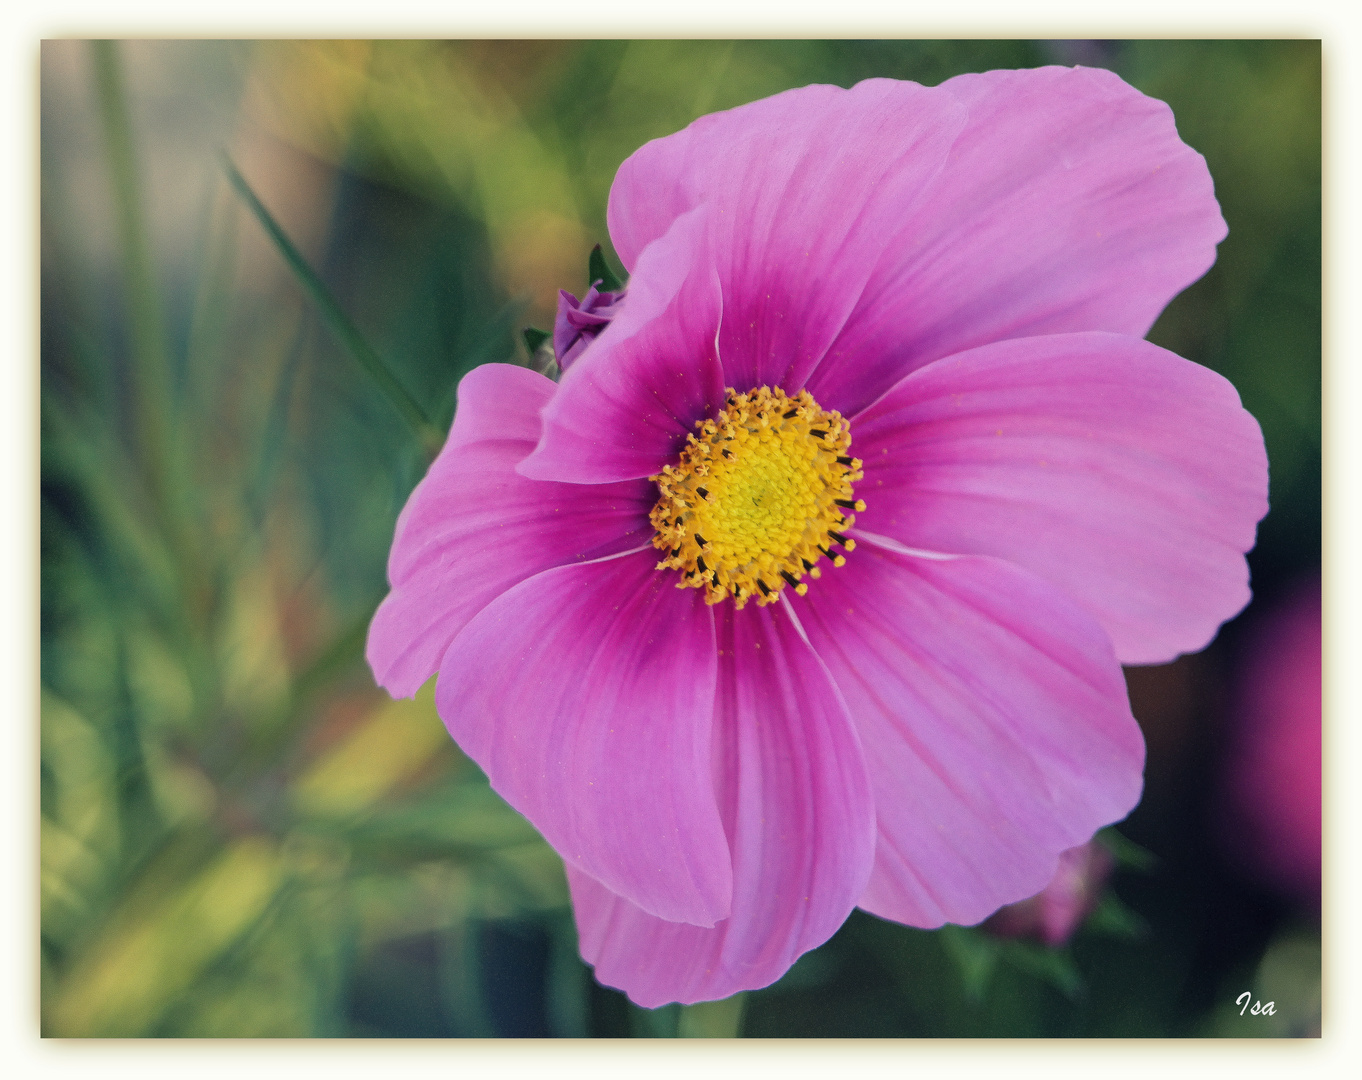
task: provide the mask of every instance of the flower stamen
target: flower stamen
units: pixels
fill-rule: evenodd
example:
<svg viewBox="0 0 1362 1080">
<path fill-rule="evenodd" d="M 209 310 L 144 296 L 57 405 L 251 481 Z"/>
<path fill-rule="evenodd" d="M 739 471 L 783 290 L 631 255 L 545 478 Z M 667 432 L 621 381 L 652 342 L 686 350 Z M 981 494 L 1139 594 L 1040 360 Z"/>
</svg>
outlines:
<svg viewBox="0 0 1362 1080">
<path fill-rule="evenodd" d="M 788 397 L 781 388 L 761 387 L 743 394 L 727 389 L 725 409 L 714 419 L 698 421 L 676 463 L 650 479 L 657 483 L 660 497 L 651 514 L 654 546 L 665 554 L 657 568 L 682 571 L 677 587 L 703 588 L 709 605 L 731 597 L 739 610 L 751 598 L 761 605 L 773 603 L 787 584 L 802 596 L 809 588 L 802 578 L 819 579 L 819 559 L 826 555 L 835 567 L 845 566 L 846 556 L 829 552 L 830 542 L 851 553 L 856 542 L 845 535 L 856 519 L 847 511 L 864 512 L 866 503 L 854 497 L 851 484 L 863 478 L 862 461 L 849 455 L 850 424 L 836 412 L 822 410 L 806 390 Z"/>
</svg>

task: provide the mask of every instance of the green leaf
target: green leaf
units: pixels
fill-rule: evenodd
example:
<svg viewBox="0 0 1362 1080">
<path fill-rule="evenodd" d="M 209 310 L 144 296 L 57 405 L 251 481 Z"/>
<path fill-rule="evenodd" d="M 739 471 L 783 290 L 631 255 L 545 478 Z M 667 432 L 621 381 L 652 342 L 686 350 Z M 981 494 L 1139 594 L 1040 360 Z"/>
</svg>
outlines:
<svg viewBox="0 0 1362 1080">
<path fill-rule="evenodd" d="M 600 290 L 604 292 L 612 292 L 620 290 L 624 283 L 615 275 L 606 262 L 601 245 L 596 244 L 590 254 L 588 264 L 588 283 L 600 282 Z"/>
<path fill-rule="evenodd" d="M 551 333 L 534 327 L 525 327 L 521 332 L 530 357 L 534 357 L 541 345 L 552 337 Z"/>
<path fill-rule="evenodd" d="M 267 233 L 303 288 L 318 306 L 323 320 L 404 419 L 432 458 L 444 441 L 444 435 L 430 420 L 422 408 L 402 385 L 378 354 L 363 337 L 337 301 L 224 152 L 221 156 L 222 167 L 233 187 Z"/>
<path fill-rule="evenodd" d="M 168 619 L 183 613 L 176 591 L 176 565 L 161 533 L 145 521 L 136 511 L 140 476 L 93 410 L 71 406 L 59 408 L 52 396 L 43 397 L 40 408 L 44 482 L 60 478 L 74 485 L 86 500 L 97 534 L 128 572 L 129 587 L 116 591 L 116 598 Z"/>
</svg>

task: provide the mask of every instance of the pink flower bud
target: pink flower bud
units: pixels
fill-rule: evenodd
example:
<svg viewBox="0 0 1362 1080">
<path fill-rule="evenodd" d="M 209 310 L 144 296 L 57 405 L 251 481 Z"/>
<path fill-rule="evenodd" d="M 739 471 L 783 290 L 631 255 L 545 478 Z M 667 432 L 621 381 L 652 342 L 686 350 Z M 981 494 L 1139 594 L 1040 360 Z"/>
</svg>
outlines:
<svg viewBox="0 0 1362 1080">
<path fill-rule="evenodd" d="M 987 929 L 1002 937 L 1035 937 L 1054 947 L 1066 943 L 1097 905 L 1104 885 L 1115 865 L 1111 854 L 1096 841 L 1061 852 L 1056 870 L 1049 884 L 1038 894 L 1020 902 L 1003 907 L 984 924 Z"/>
</svg>

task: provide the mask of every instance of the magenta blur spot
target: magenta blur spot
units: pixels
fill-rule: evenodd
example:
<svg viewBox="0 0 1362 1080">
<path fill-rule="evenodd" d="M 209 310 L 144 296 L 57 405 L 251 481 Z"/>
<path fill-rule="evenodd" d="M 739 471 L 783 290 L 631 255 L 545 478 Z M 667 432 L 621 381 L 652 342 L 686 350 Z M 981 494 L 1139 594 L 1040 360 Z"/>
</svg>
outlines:
<svg viewBox="0 0 1362 1080">
<path fill-rule="evenodd" d="M 1321 900 L 1322 636 L 1321 582 L 1317 577 L 1299 584 L 1278 606 L 1260 615 L 1250 627 L 1238 662 L 1231 701 L 1229 743 L 1224 762 L 1224 796 L 1219 824 L 1228 853 L 1239 866 L 1265 885 L 1317 911 Z"/>
</svg>

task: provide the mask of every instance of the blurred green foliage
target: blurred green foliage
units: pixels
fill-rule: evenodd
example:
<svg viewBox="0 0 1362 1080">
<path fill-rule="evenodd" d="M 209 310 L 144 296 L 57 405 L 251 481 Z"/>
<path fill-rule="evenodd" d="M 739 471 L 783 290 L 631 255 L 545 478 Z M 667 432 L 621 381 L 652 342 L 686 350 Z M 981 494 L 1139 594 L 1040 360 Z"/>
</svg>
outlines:
<svg viewBox="0 0 1362 1080">
<path fill-rule="evenodd" d="M 1169 307 L 1152 338 L 1229 376 L 1263 426 L 1272 463 L 1272 504 L 1252 566 L 1260 595 L 1320 562 L 1320 50 L 1317 42 L 661 41 L 90 43 L 46 42 L 42 67 L 41 955 L 43 1032 L 52 1035 L 719 1035 L 1250 1035 L 1224 1007 L 1242 989 L 1277 977 L 1314 1002 L 1273 1034 L 1306 1034 L 1318 1017 L 1318 935 L 1275 901 L 1215 869 L 1194 794 L 1214 764 L 1205 742 L 1151 733 L 1150 796 L 1126 828 L 1160 858 L 1124 868 L 1086 928 L 1064 949 L 993 938 L 980 929 L 909 930 L 861 914 L 772 988 L 711 1006 L 647 1012 L 595 984 L 578 957 L 560 861 L 447 739 L 428 686 L 414 702 L 389 702 L 362 663 L 363 632 L 379 598 L 394 520 L 430 453 L 356 359 L 365 349 L 441 430 L 451 421 L 458 378 L 483 361 L 528 363 L 520 328 L 551 323 L 556 289 L 583 290 L 590 246 L 609 242 L 603 218 L 611 177 L 625 155 L 703 114 L 805 83 L 889 76 L 933 84 L 962 71 L 1058 62 L 1102 63 L 1173 106 L 1183 137 L 1207 157 L 1231 231 L 1213 271 Z M 1195 672 L 1207 685 L 1164 713 L 1205 734 L 1229 631 Z M 293 271 L 223 176 L 223 148 L 296 248 Z M 1161 757 L 1161 745 L 1194 747 L 1188 760 Z"/>
</svg>

